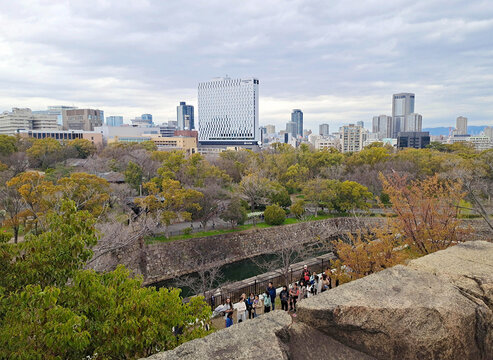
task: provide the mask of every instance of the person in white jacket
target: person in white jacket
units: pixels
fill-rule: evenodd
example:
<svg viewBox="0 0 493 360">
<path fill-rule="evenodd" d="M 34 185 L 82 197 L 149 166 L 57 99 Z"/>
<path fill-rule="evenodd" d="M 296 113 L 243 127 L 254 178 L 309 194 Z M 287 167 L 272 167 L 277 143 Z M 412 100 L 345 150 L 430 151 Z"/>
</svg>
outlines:
<svg viewBox="0 0 493 360">
<path fill-rule="evenodd" d="M 247 317 L 246 294 L 242 294 L 240 299 L 239 303 L 236 304 L 237 314 L 237 322 L 239 323 L 245 321 Z"/>
</svg>

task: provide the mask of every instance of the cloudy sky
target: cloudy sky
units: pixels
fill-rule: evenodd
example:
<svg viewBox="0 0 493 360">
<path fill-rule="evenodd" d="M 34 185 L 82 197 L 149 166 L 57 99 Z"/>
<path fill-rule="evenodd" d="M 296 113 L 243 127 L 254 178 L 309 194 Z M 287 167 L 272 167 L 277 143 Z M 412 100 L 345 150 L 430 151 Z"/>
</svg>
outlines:
<svg viewBox="0 0 493 360">
<path fill-rule="evenodd" d="M 180 100 L 196 105 L 198 83 L 216 76 L 245 77 L 256 76 L 260 81 L 260 123 L 283 127 L 293 108 L 303 109 L 305 116 L 305 127 L 314 129 L 322 122 L 328 122 L 333 130 L 345 123 L 361 120 L 369 124 L 373 115 L 391 114 L 391 95 L 397 92 L 416 92 L 416 112 L 423 114 L 423 127 L 453 126 L 457 115 L 468 116 L 471 125 L 493 124 L 493 1 L 428 0 L 424 1 L 394 0 L 337 1 L 293 0 L 180 0 L 134 0 L 88 0 L 56 1 L 0 0 L 0 110 L 8 110 L 12 107 L 43 109 L 50 105 L 71 105 L 104 109 L 106 115 L 123 115 L 127 120 L 143 113 L 152 113 L 158 122 L 176 119 L 176 105 Z"/>
</svg>

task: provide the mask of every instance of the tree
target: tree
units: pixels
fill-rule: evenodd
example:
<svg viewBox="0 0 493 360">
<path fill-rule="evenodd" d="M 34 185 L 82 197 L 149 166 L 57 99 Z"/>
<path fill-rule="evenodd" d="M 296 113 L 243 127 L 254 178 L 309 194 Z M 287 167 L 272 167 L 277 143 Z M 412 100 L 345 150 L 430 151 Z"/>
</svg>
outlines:
<svg viewBox="0 0 493 360">
<path fill-rule="evenodd" d="M 325 180 L 320 178 L 316 178 L 307 182 L 303 189 L 303 194 L 306 201 L 312 204 L 315 208 L 314 214 L 316 215 L 318 211 L 319 206 L 328 207 L 329 205 L 335 197 L 336 193 L 332 184 L 335 183 L 339 183 L 335 180 Z"/>
<path fill-rule="evenodd" d="M 397 248 L 402 245 L 396 235 L 380 229 L 376 228 L 371 231 L 373 235 L 367 234 L 364 236 L 360 231 L 357 235 L 348 234 L 349 242 L 345 242 L 341 240 L 335 243 L 335 251 L 337 256 L 346 268 L 346 272 L 351 276 L 351 279 L 357 279 L 393 266 L 403 262 L 406 257 L 404 253 Z"/>
<path fill-rule="evenodd" d="M 345 181 L 341 183 L 340 182 L 334 183 L 336 195 L 332 202 L 332 206 L 335 210 L 340 211 L 347 212 L 351 210 L 361 209 L 364 210 L 368 209 L 370 206 L 370 200 L 373 199 L 373 194 L 364 186 L 356 182 L 352 181 Z"/>
<path fill-rule="evenodd" d="M 57 184 L 64 198 L 73 200 L 75 203 L 78 210 L 88 210 L 94 217 L 99 217 L 104 214 L 108 207 L 110 198 L 109 194 L 110 190 L 108 182 L 104 179 L 92 174 L 82 173 L 72 173 L 69 177 L 61 178 Z"/>
<path fill-rule="evenodd" d="M 224 198 L 228 195 L 226 195 L 224 190 L 217 185 L 212 184 L 204 188 L 195 189 L 204 195 L 198 200 L 198 202 L 200 209 L 195 208 L 189 209 L 192 215 L 192 219 L 200 221 L 204 229 L 206 228 L 209 221 L 220 214 L 224 206 Z"/>
<path fill-rule="evenodd" d="M 159 222 L 163 222 L 166 227 L 166 232 L 169 225 L 177 219 L 190 220 L 191 216 L 190 209 L 200 210 L 200 206 L 197 201 L 204 195 L 196 190 L 182 188 L 179 181 L 168 178 L 164 178 L 161 182 L 159 187 L 153 182 L 149 182 L 143 185 L 144 188 L 148 193 L 147 197 L 135 199 L 135 203 L 143 209 L 146 215 L 148 214 Z"/>
<path fill-rule="evenodd" d="M 393 174 L 387 177 L 381 176 L 384 192 L 389 195 L 395 217 L 389 217 L 388 232 L 401 235 L 404 241 L 415 251 L 423 255 L 444 249 L 459 242 L 463 241 L 465 235 L 469 233 L 470 229 L 464 228 L 461 221 L 458 217 L 460 201 L 464 199 L 465 194 L 462 190 L 462 185 L 461 181 L 442 180 L 436 175 L 420 180 L 412 181 L 408 183 L 406 177 L 397 174 Z"/>
<path fill-rule="evenodd" d="M 270 225 L 280 225 L 285 222 L 286 217 L 286 213 L 279 205 L 275 204 L 273 205 L 267 206 L 264 212 L 265 222 Z"/>
<path fill-rule="evenodd" d="M 12 154 L 18 150 L 17 147 L 17 142 L 15 137 L 13 136 L 6 135 L 2 134 L 0 134 L 0 156 L 8 156 Z"/>
<path fill-rule="evenodd" d="M 292 205 L 290 209 L 292 214 L 298 219 L 301 219 L 303 216 L 305 212 L 305 204 L 304 200 L 300 199 L 301 200 L 298 200 Z"/>
<path fill-rule="evenodd" d="M 142 185 L 143 175 L 143 171 L 141 167 L 137 164 L 131 161 L 127 164 L 127 168 L 124 172 L 125 180 L 125 182 L 131 186 L 138 192 L 139 192 L 140 186 Z"/>
<path fill-rule="evenodd" d="M 276 204 L 284 208 L 288 208 L 291 204 L 291 198 L 288 192 L 284 186 L 277 182 L 272 182 L 270 185 L 270 191 L 268 197 L 270 201 L 271 204 Z"/>
<path fill-rule="evenodd" d="M 14 237 L 14 242 L 17 243 L 18 241 L 20 228 L 23 222 L 22 213 L 25 208 L 25 204 L 19 192 L 13 187 L 6 186 L 1 188 L 0 189 L 0 209 L 3 209 L 5 212 L 5 218 L 2 225 L 12 229 Z"/>
<path fill-rule="evenodd" d="M 268 196 L 271 189 L 270 185 L 270 181 L 266 178 L 257 173 L 255 173 L 244 177 L 241 181 L 238 188 L 239 191 L 242 195 L 248 202 L 252 211 L 257 207 L 261 205 L 266 205 Z"/>
<path fill-rule="evenodd" d="M 27 153 L 31 159 L 38 163 L 41 168 L 45 169 L 51 165 L 55 162 L 60 159 L 62 150 L 62 145 L 56 140 L 52 138 L 36 139 L 32 146 L 27 151 Z"/>
<path fill-rule="evenodd" d="M 67 145 L 74 148 L 77 152 L 77 157 L 80 158 L 85 159 L 92 155 L 96 152 L 96 146 L 90 141 L 86 139 L 75 139 L 70 141 L 69 141 Z"/>
<path fill-rule="evenodd" d="M 241 200 L 237 197 L 233 197 L 229 203 L 220 215 L 220 218 L 225 221 L 230 223 L 232 228 L 245 222 L 247 218 L 247 212 L 243 206 L 242 207 Z"/>
</svg>

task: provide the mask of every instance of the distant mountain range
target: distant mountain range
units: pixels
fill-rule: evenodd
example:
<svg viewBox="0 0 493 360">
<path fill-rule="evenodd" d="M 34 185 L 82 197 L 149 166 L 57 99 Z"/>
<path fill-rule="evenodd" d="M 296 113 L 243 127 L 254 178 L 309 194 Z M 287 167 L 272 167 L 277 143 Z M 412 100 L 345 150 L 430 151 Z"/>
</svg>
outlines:
<svg viewBox="0 0 493 360">
<path fill-rule="evenodd" d="M 449 127 L 435 127 L 433 128 L 423 128 L 423 131 L 428 131 L 431 135 L 440 136 L 438 135 L 443 135 L 448 136 L 449 134 Z M 477 135 L 481 133 L 486 126 L 482 125 L 484 126 L 468 126 L 468 134 L 473 135 Z"/>
</svg>

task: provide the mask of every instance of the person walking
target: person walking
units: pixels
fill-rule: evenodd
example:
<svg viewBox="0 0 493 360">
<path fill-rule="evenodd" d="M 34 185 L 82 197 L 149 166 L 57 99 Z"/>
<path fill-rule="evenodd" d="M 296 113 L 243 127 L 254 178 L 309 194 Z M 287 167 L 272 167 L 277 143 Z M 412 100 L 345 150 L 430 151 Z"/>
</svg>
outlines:
<svg viewBox="0 0 493 360">
<path fill-rule="evenodd" d="M 300 292 L 297 284 L 295 282 L 290 290 L 290 295 L 291 303 L 290 310 L 294 312 L 296 312 L 296 303 L 298 299 Z"/>
<path fill-rule="evenodd" d="M 246 294 L 242 294 L 239 302 L 237 305 L 237 321 L 238 323 L 242 322 L 246 320 L 247 307 L 246 302 Z"/>
<path fill-rule="evenodd" d="M 288 293 L 287 286 L 283 286 L 283 290 L 280 293 L 280 298 L 281 302 L 282 310 L 288 311 L 289 291 Z"/>
<path fill-rule="evenodd" d="M 264 313 L 266 313 L 270 312 L 271 304 L 271 298 L 270 294 L 266 291 L 263 296 L 264 306 Z"/>
<path fill-rule="evenodd" d="M 276 288 L 274 287 L 272 282 L 269 282 L 268 286 L 266 290 L 267 294 L 269 294 L 272 306 L 272 310 L 275 310 L 275 304 L 276 292 Z"/>
<path fill-rule="evenodd" d="M 253 319 L 255 316 L 255 311 L 254 307 L 255 297 L 253 293 L 250 293 L 250 295 L 246 301 L 246 305 L 248 313 L 248 319 Z"/>
</svg>

